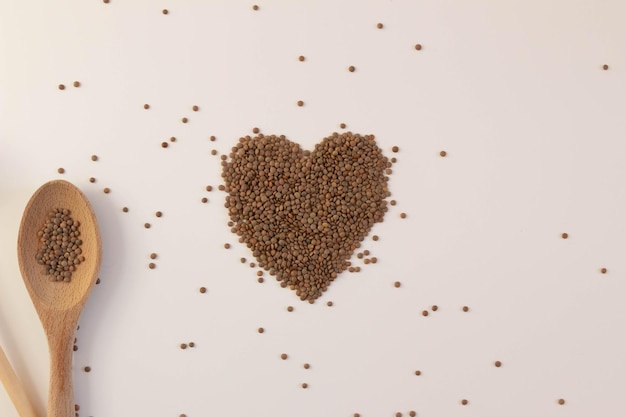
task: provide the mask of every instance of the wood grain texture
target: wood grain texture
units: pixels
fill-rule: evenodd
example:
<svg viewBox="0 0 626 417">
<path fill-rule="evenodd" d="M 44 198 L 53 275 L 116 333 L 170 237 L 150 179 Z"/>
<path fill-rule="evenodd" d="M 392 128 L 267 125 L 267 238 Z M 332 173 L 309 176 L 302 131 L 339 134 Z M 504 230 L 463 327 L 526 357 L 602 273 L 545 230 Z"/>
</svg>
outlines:
<svg viewBox="0 0 626 417">
<path fill-rule="evenodd" d="M 38 417 L 21 382 L 15 373 L 1 346 L 0 349 L 0 380 L 3 384 L 20 417 Z"/>
<path fill-rule="evenodd" d="M 33 195 L 24 210 L 18 238 L 18 256 L 20 269 L 27 289 L 43 326 L 48 342 L 50 357 L 50 382 L 48 402 L 48 417 L 70 417 L 75 415 L 74 407 L 71 362 L 73 341 L 78 319 L 97 277 L 101 261 L 101 247 L 99 231 L 95 215 L 88 201 L 81 191 L 69 182 L 60 179 L 43 184 Z M 45 273 L 43 266 L 38 264 L 35 257 L 40 244 L 37 234 L 46 222 L 50 212 L 57 208 L 66 208 L 70 210 L 72 218 L 80 222 L 80 230 L 83 243 L 81 247 L 86 260 L 74 270 L 71 282 L 51 282 Z"/>
</svg>

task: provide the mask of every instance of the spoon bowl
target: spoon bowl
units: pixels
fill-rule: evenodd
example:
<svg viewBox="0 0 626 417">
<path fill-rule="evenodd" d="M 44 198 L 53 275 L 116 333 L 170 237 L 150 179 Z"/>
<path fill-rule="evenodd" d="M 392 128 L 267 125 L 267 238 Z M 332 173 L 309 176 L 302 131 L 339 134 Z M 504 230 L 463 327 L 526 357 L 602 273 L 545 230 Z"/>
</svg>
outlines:
<svg viewBox="0 0 626 417">
<path fill-rule="evenodd" d="M 101 261 L 101 246 L 99 230 L 94 212 L 88 200 L 79 189 L 67 181 L 55 180 L 42 185 L 31 197 L 24 211 L 18 237 L 18 259 L 23 280 L 38 314 L 48 341 L 50 357 L 50 382 L 48 402 L 48 417 L 70 417 L 75 415 L 73 396 L 72 373 L 72 350 L 78 319 L 88 297 L 96 281 Z M 53 281 L 45 273 L 45 267 L 37 262 L 36 256 L 40 249 L 41 242 L 38 233 L 44 226 L 51 212 L 58 208 L 69 209 L 71 218 L 81 223 L 79 227 L 82 253 L 85 259 L 72 273 L 71 282 Z"/>
</svg>

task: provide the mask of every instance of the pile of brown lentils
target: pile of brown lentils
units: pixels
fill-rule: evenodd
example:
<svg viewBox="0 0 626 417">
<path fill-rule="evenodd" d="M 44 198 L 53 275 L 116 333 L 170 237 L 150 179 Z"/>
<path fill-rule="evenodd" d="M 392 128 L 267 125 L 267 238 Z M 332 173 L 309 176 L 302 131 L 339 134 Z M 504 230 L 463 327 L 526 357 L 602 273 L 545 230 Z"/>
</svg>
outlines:
<svg viewBox="0 0 626 417">
<path fill-rule="evenodd" d="M 80 247 L 83 243 L 80 238 L 79 223 L 78 221 L 73 220 L 68 209 L 57 208 L 49 213 L 49 217 L 44 226 L 38 233 L 40 244 L 40 249 L 35 258 L 39 264 L 45 266 L 45 274 L 50 276 L 50 281 L 59 281 L 70 282 L 72 273 L 79 264 L 85 260 Z"/>
<path fill-rule="evenodd" d="M 382 222 L 388 205 L 384 198 L 389 197 L 388 178 L 385 172 L 391 165 L 376 143 L 373 135 L 362 135 L 347 132 L 342 134 L 334 133 L 315 146 L 314 151 L 303 151 L 300 146 L 281 136 L 243 136 L 230 154 L 230 160 L 222 162 L 226 196 L 225 204 L 234 227 L 230 230 L 240 236 L 239 240 L 251 249 L 260 266 L 276 277 L 283 287 L 289 287 L 304 301 L 314 302 L 349 264 L 348 260 L 376 222 Z"/>
</svg>

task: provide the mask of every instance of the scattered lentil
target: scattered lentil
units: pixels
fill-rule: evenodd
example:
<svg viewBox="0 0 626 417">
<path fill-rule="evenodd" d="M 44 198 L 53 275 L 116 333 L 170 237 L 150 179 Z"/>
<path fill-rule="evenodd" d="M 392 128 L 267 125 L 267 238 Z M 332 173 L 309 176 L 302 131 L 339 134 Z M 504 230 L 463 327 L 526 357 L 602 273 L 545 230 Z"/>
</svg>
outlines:
<svg viewBox="0 0 626 417">
<path fill-rule="evenodd" d="M 468 400 L 464 399 L 462 399 L 461 402 L 462 405 L 466 405 L 468 404 Z"/>
<path fill-rule="evenodd" d="M 123 212 L 127 213 L 129 211 L 128 207 L 123 207 L 122 210 Z"/>
<path fill-rule="evenodd" d="M 469 307 L 467 306 L 463 306 L 462 309 L 462 311 L 467 312 L 469 311 Z"/>
<path fill-rule="evenodd" d="M 305 57 L 301 55 L 301 56 L 298 57 L 299 61 L 301 62 L 305 61 Z"/>
<path fill-rule="evenodd" d="M 437 305 L 433 305 L 432 307 L 431 305 L 431 310 L 434 312 L 438 310 L 438 306 Z"/>
<path fill-rule="evenodd" d="M 162 217 L 162 213 L 161 211 L 157 211 L 155 214 L 155 216 L 159 218 Z"/>
<path fill-rule="evenodd" d="M 225 243 L 224 246 L 225 249 L 228 249 L 232 246 L 228 243 Z"/>
<path fill-rule="evenodd" d="M 262 277 L 260 277 L 256 280 L 260 283 L 263 283 L 264 282 L 264 278 Z"/>
<path fill-rule="evenodd" d="M 60 175 L 61 174 L 65 173 L 65 169 L 61 167 L 60 168 L 59 167 L 57 171 Z"/>
<path fill-rule="evenodd" d="M 398 288 L 402 285 L 401 284 L 399 281 L 395 281 L 397 282 L 394 282 L 394 285 L 397 289 Z"/>
<path fill-rule="evenodd" d="M 441 157 L 445 157 L 447 154 L 447 152 L 443 150 L 441 152 L 440 150 L 440 155 Z"/>
<path fill-rule="evenodd" d="M 59 90 L 63 90 L 65 89 L 65 85 L 63 84 L 59 84 L 58 87 Z"/>
<path fill-rule="evenodd" d="M 610 67 L 606 64 L 603 65 L 603 70 L 608 70 L 609 68 Z"/>
<path fill-rule="evenodd" d="M 308 369 L 310 368 L 310 364 L 308 363 L 304 363 L 303 365 L 304 369 Z"/>
<path fill-rule="evenodd" d="M 332 307 L 333 306 L 333 302 L 332 301 L 328 301 L 327 304 L 327 306 Z"/>
<path fill-rule="evenodd" d="M 289 356 L 285 353 L 282 353 L 280 357 L 281 357 L 282 360 L 286 360 L 288 357 Z"/>
<path fill-rule="evenodd" d="M 206 293 L 207 290 L 206 287 L 200 287 L 199 292 L 203 294 Z"/>
<path fill-rule="evenodd" d="M 216 137 L 214 136 L 210 136 L 210 141 L 215 141 L 216 139 Z"/>
<path fill-rule="evenodd" d="M 148 229 L 151 227 L 151 224 L 149 223 L 145 223 L 144 226 L 147 230 Z"/>
<path fill-rule="evenodd" d="M 297 103 L 298 106 L 301 107 L 305 104 L 304 103 L 302 100 L 299 100 Z"/>
<path fill-rule="evenodd" d="M 601 268 L 600 272 L 603 274 L 606 274 L 607 273 L 607 269 L 605 268 Z"/>
<path fill-rule="evenodd" d="M 264 333 L 264 329 L 263 327 L 259 327 L 258 329 L 258 333 Z"/>
<path fill-rule="evenodd" d="M 353 72 L 355 71 L 355 67 L 353 66 L 349 66 L 348 68 L 349 72 Z"/>
<path fill-rule="evenodd" d="M 420 50 L 422 49 L 422 45 L 420 44 L 416 44 L 415 47 L 415 49 L 419 51 Z"/>
<path fill-rule="evenodd" d="M 561 237 L 564 239 L 567 239 L 569 237 L 568 233 L 562 233 Z"/>
<path fill-rule="evenodd" d="M 429 312 L 427 310 L 423 310 L 422 313 L 423 316 L 425 317 L 429 315 Z"/>
<path fill-rule="evenodd" d="M 240 258 L 240 262 L 243 263 L 247 262 L 246 261 L 246 258 L 242 258 L 244 257 Z"/>
<path fill-rule="evenodd" d="M 377 27 L 378 29 L 382 29 L 384 27 L 383 23 L 377 23 Z"/>
<path fill-rule="evenodd" d="M 194 111 L 198 111 L 199 109 L 200 108 L 196 105 L 194 105 L 193 107 L 192 105 L 192 110 Z"/>
<path fill-rule="evenodd" d="M 216 154 L 217 156 L 217 150 L 214 149 L 210 151 L 211 155 L 215 156 Z"/>
<path fill-rule="evenodd" d="M 163 148 L 166 148 L 170 145 L 166 142 L 162 142 L 161 145 Z"/>
<path fill-rule="evenodd" d="M 416 412 L 414 411 L 410 411 L 409 415 L 410 417 L 414 417 L 416 416 Z"/>
<path fill-rule="evenodd" d="M 192 348 L 196 347 L 195 346 L 195 343 L 193 342 L 189 342 L 188 346 Z"/>
<path fill-rule="evenodd" d="M 252 131 L 254 134 L 258 134 L 260 131 L 258 127 L 254 127 L 252 130 Z"/>
<path fill-rule="evenodd" d="M 73 84 L 73 86 L 77 88 L 80 87 L 81 83 L 78 81 L 74 81 Z"/>
<path fill-rule="evenodd" d="M 143 107 L 145 109 L 149 109 L 150 107 L 150 105 L 148 104 L 144 104 Z"/>
<path fill-rule="evenodd" d="M 253 7 L 253 11 L 254 9 L 255 11 L 259 10 L 259 6 L 257 5 L 253 5 L 252 9 Z"/>
<path fill-rule="evenodd" d="M 379 236 L 377 235 L 373 235 L 372 238 L 373 241 L 377 241 L 379 240 Z"/>
<path fill-rule="evenodd" d="M 397 201 L 395 200 L 391 200 L 390 203 L 391 206 L 395 206 L 397 203 Z"/>
<path fill-rule="evenodd" d="M 170 142 L 176 142 L 177 138 L 176 140 L 176 137 L 170 137 Z"/>
<path fill-rule="evenodd" d="M 155 253 L 151 253 L 150 255 L 150 259 L 155 259 L 157 258 L 157 254 Z"/>
<path fill-rule="evenodd" d="M 149 267 L 150 269 L 154 269 L 156 266 L 156 264 L 154 263 L 149 263 Z"/>
<path fill-rule="evenodd" d="M 96 182 L 96 179 L 94 177 L 90 177 L 89 180 L 89 182 L 94 183 Z"/>
<path fill-rule="evenodd" d="M 203 203 L 207 203 L 208 202 L 208 198 L 204 197 L 201 199 L 202 204 Z"/>
<path fill-rule="evenodd" d="M 301 385 L 303 389 L 306 389 L 308 386 L 308 384 L 306 383 L 302 383 Z"/>
<path fill-rule="evenodd" d="M 400 218 L 404 219 L 405 218 L 407 217 L 406 212 L 405 214 L 404 212 L 400 214 Z"/>
<path fill-rule="evenodd" d="M 85 366 L 84 368 L 84 372 L 88 372 L 87 373 L 91 371 L 91 368 L 89 366 Z"/>
<path fill-rule="evenodd" d="M 494 365 L 496 366 L 494 367 L 501 367 L 502 365 L 501 361 L 495 361 Z"/>
<path fill-rule="evenodd" d="M 184 117 L 181 119 L 182 124 L 183 123 L 187 123 L 188 122 L 188 118 Z"/>
<path fill-rule="evenodd" d="M 103 189 L 104 194 L 105 193 L 106 194 L 110 193 L 110 188 L 106 187 Z"/>
<path fill-rule="evenodd" d="M 183 350 L 187 348 L 187 344 L 185 343 L 181 343 L 180 345 L 180 349 L 184 349 Z"/>
<path fill-rule="evenodd" d="M 295 309 L 291 306 L 288 306 L 287 309 L 288 312 L 291 312 Z"/>
<path fill-rule="evenodd" d="M 397 153 L 399 151 L 399 147 L 397 146 L 393 146 L 392 148 L 392 152 Z"/>
<path fill-rule="evenodd" d="M 166 15 L 170 12 L 166 9 L 163 9 L 162 12 L 162 14 Z"/>
<path fill-rule="evenodd" d="M 206 187 L 206 191 L 211 192 L 213 189 L 214 188 L 210 185 L 207 185 Z"/>
<path fill-rule="evenodd" d="M 346 128 L 346 124 L 345 123 L 341 123 L 340 126 L 341 129 L 345 129 Z"/>
<path fill-rule="evenodd" d="M 561 398 L 561 399 L 558 400 L 558 404 L 560 405 L 564 405 L 565 404 L 565 400 Z"/>
</svg>

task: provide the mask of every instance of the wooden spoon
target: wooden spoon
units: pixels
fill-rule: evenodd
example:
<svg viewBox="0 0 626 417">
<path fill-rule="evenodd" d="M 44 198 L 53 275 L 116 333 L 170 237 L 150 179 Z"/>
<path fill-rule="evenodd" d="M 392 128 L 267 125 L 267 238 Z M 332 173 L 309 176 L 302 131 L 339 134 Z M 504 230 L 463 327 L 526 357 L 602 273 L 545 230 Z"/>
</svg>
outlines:
<svg viewBox="0 0 626 417">
<path fill-rule="evenodd" d="M 72 354 L 75 332 L 80 314 L 97 278 L 101 260 L 101 245 L 99 231 L 95 215 L 87 199 L 80 190 L 67 181 L 55 180 L 42 185 L 32 196 L 23 213 L 18 239 L 18 257 L 21 274 L 47 336 L 50 358 L 50 380 L 47 417 L 73 417 L 75 413 L 72 379 Z M 49 218 L 49 213 L 58 208 L 69 209 L 71 218 L 80 222 L 79 230 L 82 241 L 81 248 L 85 261 L 77 265 L 70 282 L 52 282 L 45 273 L 45 267 L 37 263 L 36 256 L 40 249 L 40 240 L 38 233 Z"/>
</svg>

